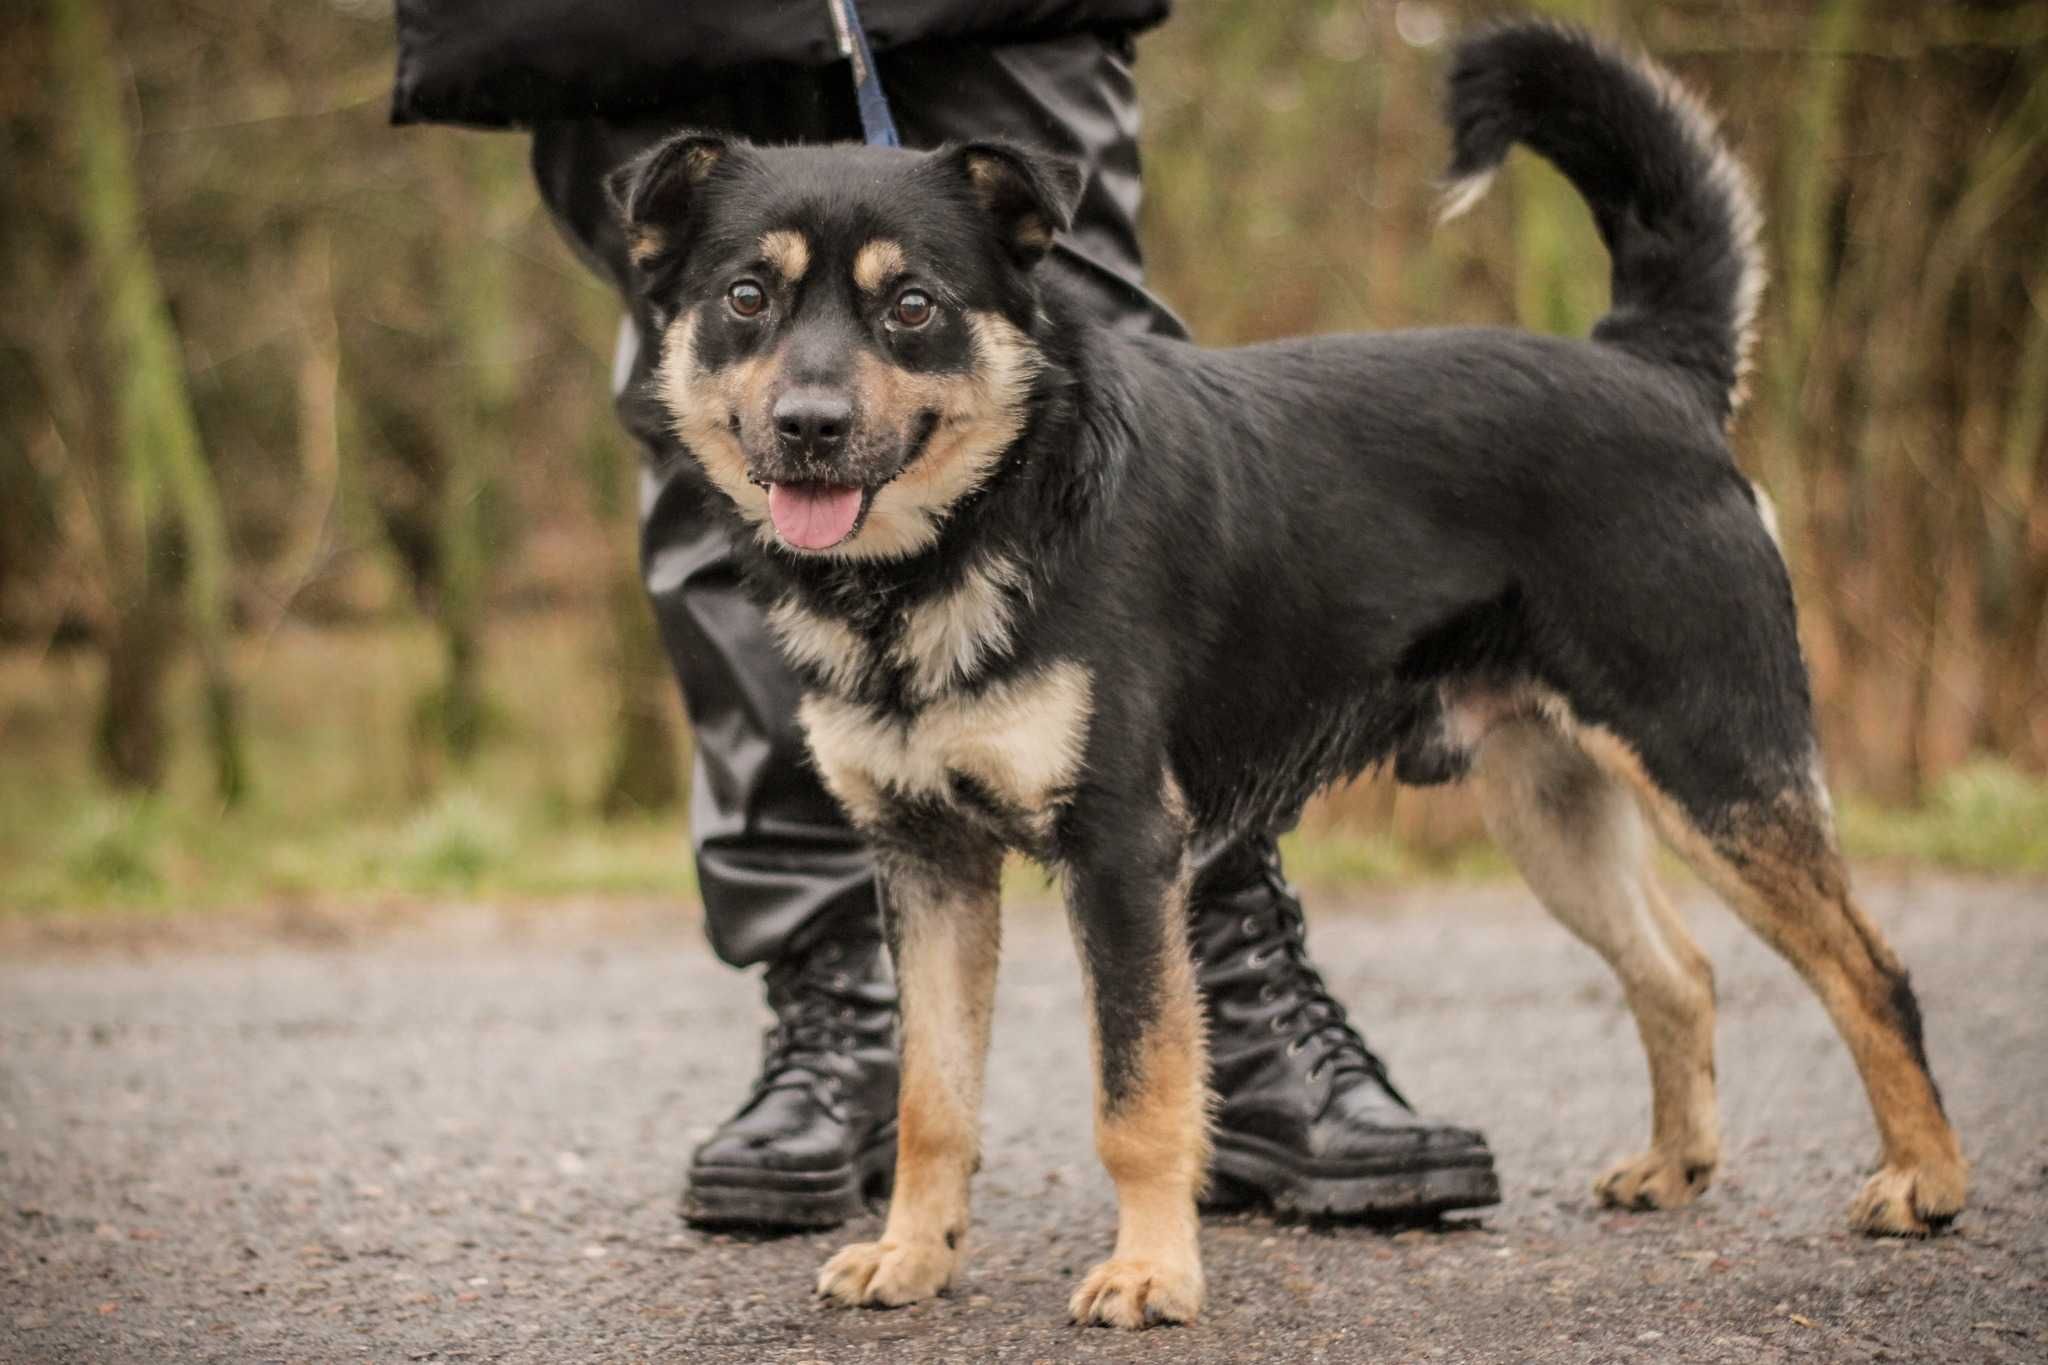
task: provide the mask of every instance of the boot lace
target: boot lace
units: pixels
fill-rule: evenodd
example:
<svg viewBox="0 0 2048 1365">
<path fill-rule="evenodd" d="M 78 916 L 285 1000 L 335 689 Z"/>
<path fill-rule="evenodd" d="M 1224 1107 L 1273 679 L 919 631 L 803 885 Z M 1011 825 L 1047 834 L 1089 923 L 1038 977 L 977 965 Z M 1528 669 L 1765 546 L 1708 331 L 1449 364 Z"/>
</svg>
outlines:
<svg viewBox="0 0 2048 1365">
<path fill-rule="evenodd" d="M 855 1042 L 850 1025 L 855 1010 L 840 993 L 850 989 L 851 981 L 846 972 L 832 970 L 843 955 L 840 946 L 828 943 L 799 964 L 771 966 L 767 975 L 767 995 L 778 1021 L 763 1034 L 763 1063 L 754 1088 L 756 1096 L 780 1088 L 822 1089 L 823 1094 L 836 1100 L 846 1071 L 846 1052 Z"/>
<path fill-rule="evenodd" d="M 1292 1007 L 1273 1018 L 1270 1025 L 1275 1033 L 1293 1033 L 1287 1048 L 1291 1056 L 1313 1050 L 1308 1080 L 1315 1081 L 1327 1070 L 1334 1077 L 1353 1073 L 1367 1076 L 1405 1107 L 1413 1108 L 1391 1081 L 1386 1066 L 1349 1021 L 1345 1007 L 1331 996 L 1320 974 L 1307 958 L 1305 915 L 1296 889 L 1284 879 L 1276 843 L 1260 840 L 1260 876 L 1271 893 L 1275 921 L 1267 933 L 1257 913 L 1244 917 L 1246 935 L 1260 940 L 1247 956 L 1247 965 L 1259 968 L 1279 957 L 1261 992 L 1264 999 L 1292 998 Z"/>
</svg>

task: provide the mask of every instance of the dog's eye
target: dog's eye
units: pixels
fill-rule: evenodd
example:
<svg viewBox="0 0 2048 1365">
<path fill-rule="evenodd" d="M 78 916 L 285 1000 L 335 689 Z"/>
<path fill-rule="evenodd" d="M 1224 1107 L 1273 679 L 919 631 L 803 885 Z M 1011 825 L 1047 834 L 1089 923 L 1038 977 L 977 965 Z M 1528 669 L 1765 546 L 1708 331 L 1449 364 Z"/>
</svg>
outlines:
<svg viewBox="0 0 2048 1365">
<path fill-rule="evenodd" d="M 761 314 L 767 306 L 767 295 L 759 284 L 751 280 L 742 280 L 735 283 L 729 288 L 727 296 L 729 306 L 734 314 L 742 318 L 754 318 Z"/>
<path fill-rule="evenodd" d="M 893 310 L 894 319 L 904 327 L 919 328 L 929 322 L 935 310 L 931 298 L 921 290 L 913 289 L 906 291 L 898 297 Z"/>
</svg>

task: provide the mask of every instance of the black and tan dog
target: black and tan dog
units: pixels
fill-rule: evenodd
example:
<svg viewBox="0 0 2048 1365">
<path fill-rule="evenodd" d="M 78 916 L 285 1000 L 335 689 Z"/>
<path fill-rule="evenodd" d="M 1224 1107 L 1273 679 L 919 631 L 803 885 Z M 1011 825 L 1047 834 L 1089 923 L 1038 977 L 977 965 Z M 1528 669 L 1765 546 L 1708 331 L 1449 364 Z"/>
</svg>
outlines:
<svg viewBox="0 0 2048 1365">
<path fill-rule="evenodd" d="M 846 1247 L 822 1271 L 819 1291 L 846 1304 L 898 1305 L 941 1292 L 954 1279 L 966 1230 L 998 947 L 998 873 L 1004 848 L 1023 849 L 1063 874 L 1094 1016 L 1098 1147 L 1120 1199 L 1116 1250 L 1073 1294 L 1074 1318 L 1132 1327 L 1193 1317 L 1202 1299 L 1195 1198 L 1206 1165 L 1204 1028 L 1183 925 L 1191 843 L 1290 810 L 1315 789 L 1385 761 L 1407 782 L 1475 781 L 1491 827 L 1550 909 L 1619 974 L 1647 1051 L 1655 1107 L 1650 1150 L 1599 1178 L 1602 1199 L 1633 1208 L 1680 1206 L 1704 1190 L 1718 1160 L 1711 969 L 1651 879 L 1652 830 L 1684 857 L 1819 993 L 1859 1065 L 1883 1140 L 1883 1163 L 1852 1206 L 1853 1223 L 1873 1233 L 1928 1233 L 1962 1208 L 1967 1170 L 1930 1075 L 1906 971 L 1850 897 L 1816 751 L 1790 588 L 1764 504 L 1727 445 L 1761 275 L 1747 183 L 1695 101 L 1659 69 L 1552 26 L 1491 30 L 1457 53 L 1451 89 L 1456 210 L 1472 201 L 1515 141 L 1555 161 L 1589 200 L 1612 258 L 1613 309 L 1586 341 L 1480 329 L 1313 338 L 1225 351 L 1115 333 L 1075 315 L 1033 278 L 1077 190 L 1064 166 L 1009 146 L 762 148 L 715 136 L 679 135 L 620 172 L 612 188 L 666 340 L 657 383 L 685 446 L 732 508 L 749 576 L 807 689 L 801 716 L 822 775 L 875 847 L 902 996 L 903 1077 L 896 1187 L 882 1241 Z"/>
</svg>

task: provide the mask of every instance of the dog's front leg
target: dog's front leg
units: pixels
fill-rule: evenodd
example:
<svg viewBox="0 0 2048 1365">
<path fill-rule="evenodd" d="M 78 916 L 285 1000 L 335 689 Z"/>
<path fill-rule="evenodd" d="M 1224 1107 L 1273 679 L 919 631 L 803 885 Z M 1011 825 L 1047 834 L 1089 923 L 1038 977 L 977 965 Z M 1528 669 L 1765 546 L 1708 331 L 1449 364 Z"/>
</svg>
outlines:
<svg viewBox="0 0 2048 1365">
<path fill-rule="evenodd" d="M 1097 1080 L 1095 1124 L 1098 1153 L 1115 1183 L 1120 1210 L 1113 1258 L 1094 1267 L 1071 1298 L 1070 1311 L 1075 1322 L 1134 1328 L 1193 1319 L 1203 1297 L 1196 1202 L 1208 1158 L 1208 1077 L 1204 1022 L 1187 939 L 1187 895 L 1191 873 L 1186 824 L 1169 782 L 1156 805 L 1105 812 L 1082 812 L 1074 822 L 1080 846 L 1069 853 L 1069 908 L 1090 995 Z"/>
<path fill-rule="evenodd" d="M 818 1280 L 818 1292 L 842 1304 L 893 1307 L 933 1296 L 951 1285 L 967 1229 L 969 1181 L 978 1160 L 979 1116 L 1000 938 L 998 849 L 978 845 L 967 849 L 948 847 L 944 861 L 878 851 L 884 920 L 900 993 L 902 1071 L 894 1190 L 882 1240 L 846 1246 L 825 1265 Z"/>
</svg>

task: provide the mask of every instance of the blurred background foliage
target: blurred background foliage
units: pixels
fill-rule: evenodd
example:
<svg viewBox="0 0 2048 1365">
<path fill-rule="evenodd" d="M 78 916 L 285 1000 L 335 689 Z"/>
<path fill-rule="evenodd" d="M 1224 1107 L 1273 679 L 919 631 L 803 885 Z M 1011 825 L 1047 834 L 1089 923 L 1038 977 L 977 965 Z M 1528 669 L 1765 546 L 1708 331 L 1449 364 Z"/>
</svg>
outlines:
<svg viewBox="0 0 2048 1365">
<path fill-rule="evenodd" d="M 528 183 L 522 136 L 386 126 L 391 43 L 387 0 L 54 0 L 0 16 L 0 669 L 0 907 L 391 894 L 688 893 L 680 815 L 688 741 L 634 578 L 633 452 L 613 427 L 606 385 L 616 306 L 554 235 Z M 1739 451 L 1780 507 L 1829 755 L 1858 851 L 1971 867 L 2048 869 L 2048 65 L 2048 2 L 1561 0 L 1538 7 L 1649 47 L 1706 93 L 1763 191 L 1773 278 Z M 1582 333 L 1605 306 L 1605 262 L 1585 209 L 1553 173 L 1525 158 L 1475 215 L 1434 230 L 1438 84 L 1448 40 L 1498 6 L 1412 0 L 1190 0 L 1141 47 L 1155 286 L 1211 344 L 1331 329 L 1503 322 Z M 1296 869 L 1329 879 L 1491 865 L 1467 852 L 1476 823 L 1456 794 L 1404 793 L 1370 780 L 1318 802 L 1295 843 Z"/>
</svg>

